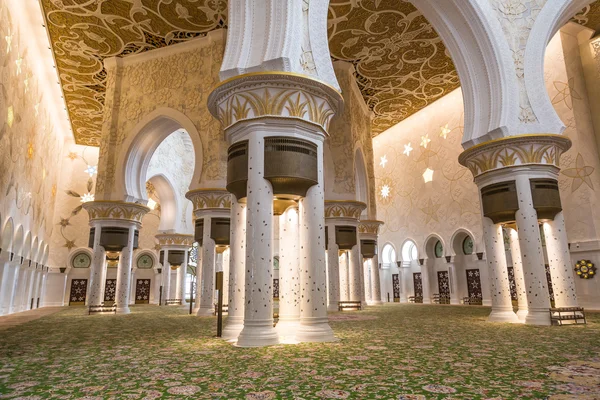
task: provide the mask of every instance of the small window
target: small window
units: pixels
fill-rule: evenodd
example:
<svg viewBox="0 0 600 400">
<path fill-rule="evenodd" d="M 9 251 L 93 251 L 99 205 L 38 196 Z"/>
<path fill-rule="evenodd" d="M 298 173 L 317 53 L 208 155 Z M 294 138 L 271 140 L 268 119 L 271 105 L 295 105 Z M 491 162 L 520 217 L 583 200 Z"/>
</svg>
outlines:
<svg viewBox="0 0 600 400">
<path fill-rule="evenodd" d="M 396 262 L 396 253 L 392 245 L 388 244 L 386 244 L 383 249 L 382 254 L 382 262 L 385 264 L 391 264 Z"/>
<path fill-rule="evenodd" d="M 468 255 L 469 255 L 473 254 L 474 246 L 473 240 L 470 236 L 466 236 L 463 241 L 462 244 L 462 248 L 463 254 Z"/>
<path fill-rule="evenodd" d="M 441 258 L 443 255 L 443 246 L 441 242 L 441 241 L 438 240 L 435 245 L 434 249 L 434 253 L 436 258 Z"/>
<path fill-rule="evenodd" d="M 402 250 L 402 257 L 403 261 L 414 261 L 418 259 L 418 253 L 416 244 L 412 241 L 408 241 L 404 243 Z"/>
</svg>

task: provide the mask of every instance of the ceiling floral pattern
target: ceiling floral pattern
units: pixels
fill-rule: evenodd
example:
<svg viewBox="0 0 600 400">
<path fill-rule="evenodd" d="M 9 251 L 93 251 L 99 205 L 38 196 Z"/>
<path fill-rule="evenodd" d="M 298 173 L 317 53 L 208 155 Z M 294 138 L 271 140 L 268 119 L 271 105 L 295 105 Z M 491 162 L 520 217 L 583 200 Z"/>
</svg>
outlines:
<svg viewBox="0 0 600 400">
<path fill-rule="evenodd" d="M 106 88 L 106 73 L 102 61 L 109 57 L 136 54 L 188 40 L 226 26 L 227 0 L 108 0 L 98 1 L 66 0 L 41 0 L 76 143 L 94 146 L 99 145 Z M 377 135 L 460 86 L 458 75 L 442 41 L 427 20 L 408 0 L 386 0 L 368 1 L 346 0 L 331 0 L 329 9 L 328 32 L 332 59 L 351 62 L 356 68 L 355 78 L 367 105 L 373 111 L 372 136 Z M 600 1 L 595 1 L 573 19 L 593 29 L 600 27 Z"/>
</svg>

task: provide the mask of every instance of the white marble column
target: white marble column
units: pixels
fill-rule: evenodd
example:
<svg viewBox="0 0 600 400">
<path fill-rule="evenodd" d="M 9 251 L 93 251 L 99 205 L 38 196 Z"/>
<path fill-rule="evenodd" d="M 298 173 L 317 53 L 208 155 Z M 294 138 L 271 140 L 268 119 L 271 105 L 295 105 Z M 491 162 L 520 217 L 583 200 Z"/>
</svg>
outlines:
<svg viewBox="0 0 600 400">
<path fill-rule="evenodd" d="M 519 209 L 516 213 L 516 220 L 520 251 L 521 250 L 524 280 L 528 296 L 528 313 L 524 323 L 538 325 L 550 325 L 549 309 L 550 305 L 549 295 L 539 228 L 537 213 L 533 206 L 530 181 L 528 175 L 516 175 L 516 186 L 519 203 Z"/>
<path fill-rule="evenodd" d="M 378 305 L 382 304 L 381 293 L 381 284 L 380 280 L 379 265 L 378 256 L 376 253 L 371 260 L 371 285 L 372 301 L 374 305 Z"/>
<path fill-rule="evenodd" d="M 136 281 L 137 271 L 138 269 L 134 261 L 133 266 L 131 272 L 129 296 L 129 305 L 135 305 L 135 295 L 136 287 L 137 279 Z M 149 300 L 149 304 L 151 304 L 150 302 Z"/>
<path fill-rule="evenodd" d="M 249 136 L 248 151 L 247 213 L 246 228 L 246 258 L 244 326 L 238 338 L 237 345 L 241 347 L 257 347 L 275 344 L 279 343 L 279 337 L 273 326 L 272 265 L 273 250 L 272 245 L 273 231 L 272 227 L 273 211 L 273 192 L 271 183 L 263 178 L 264 172 L 264 137 L 259 132 L 255 132 Z"/>
<path fill-rule="evenodd" d="M 486 251 L 486 256 L 488 268 L 492 306 L 492 310 L 488 318 L 489 322 L 518 322 L 518 319 L 512 308 L 512 303 L 510 293 L 510 289 L 502 228 L 501 224 L 494 224 L 490 218 L 483 217 L 483 232 Z"/>
<path fill-rule="evenodd" d="M 325 236 L 323 154 L 323 142 L 319 140 L 317 151 L 318 173 L 318 184 L 309 188 L 305 197 L 300 200 L 300 234 L 299 232 L 301 246 L 300 251 L 301 310 L 300 319 L 300 325 L 297 331 L 296 340 L 303 342 L 319 342 L 334 341 L 335 337 L 328 323 L 327 310 L 327 292 L 325 262 Z M 360 247 L 357 253 L 360 257 Z"/>
<path fill-rule="evenodd" d="M 399 263 L 398 271 L 400 288 L 400 303 L 408 303 L 409 292 L 411 294 L 411 287 L 410 285 L 413 281 L 411 270 L 411 261 L 403 261 Z"/>
<path fill-rule="evenodd" d="M 8 258 L 8 252 L 4 251 L 0 257 L 0 316 L 7 314 L 8 304 L 8 294 L 12 276 L 12 271 L 9 259 Z"/>
<path fill-rule="evenodd" d="M 162 305 L 166 305 L 167 298 L 169 299 L 171 280 L 171 267 L 168 258 L 169 249 L 163 248 L 164 256 L 162 274 Z"/>
<path fill-rule="evenodd" d="M 300 282 L 299 259 L 299 223 L 298 208 L 290 207 L 280 216 L 279 231 L 279 319 L 276 327 L 281 343 L 293 342 L 300 318 Z"/>
<path fill-rule="evenodd" d="M 93 247 L 93 255 L 90 267 L 90 276 L 88 300 L 88 306 L 100 306 L 103 302 L 102 289 L 106 258 L 106 252 L 100 244 L 101 230 L 101 224 L 94 224 L 91 226 L 95 228 Z"/>
<path fill-rule="evenodd" d="M 9 267 L 10 273 L 9 280 L 7 283 L 7 289 L 5 295 L 5 314 L 9 314 L 15 312 L 15 307 L 14 309 L 17 287 L 19 274 L 20 270 L 20 265 L 14 261 L 9 263 Z"/>
<path fill-rule="evenodd" d="M 214 240 L 210 237 L 211 225 L 211 217 L 206 216 L 204 219 L 203 241 L 201 249 L 202 251 L 202 273 L 200 297 L 200 306 L 197 313 L 197 316 L 212 316 L 214 312 L 214 307 L 215 299 L 214 295 L 215 287 L 215 273 L 216 251 L 216 246 Z"/>
<path fill-rule="evenodd" d="M 339 249 L 335 239 L 335 224 L 328 224 L 328 240 L 327 259 L 328 281 L 328 311 L 338 311 L 338 303 L 340 300 L 340 286 L 341 282 L 340 271 L 340 264 Z"/>
<path fill-rule="evenodd" d="M 430 274 L 430 268 L 427 264 L 427 260 L 426 259 L 421 267 L 422 292 L 423 294 L 423 304 L 431 304 L 431 297 Z"/>
<path fill-rule="evenodd" d="M 230 250 L 228 247 L 222 254 L 223 259 L 222 263 L 223 279 L 223 304 L 228 306 L 229 302 L 229 279 L 230 257 Z"/>
<path fill-rule="evenodd" d="M 524 280 L 523 271 L 522 260 L 517 231 L 513 229 L 508 229 L 507 232 L 509 236 L 511 256 L 517 296 L 518 308 L 517 315 L 520 321 L 525 322 L 528 312 L 527 294 Z"/>
<path fill-rule="evenodd" d="M 116 310 L 117 314 L 130 314 L 129 301 L 131 281 L 131 273 L 133 261 L 133 250 L 136 229 L 133 225 L 128 228 L 128 234 L 127 245 L 122 250 L 120 255 L 117 273 L 116 292 L 116 302 L 117 308 Z"/>
<path fill-rule="evenodd" d="M 449 271 L 450 291 L 450 304 L 455 305 L 461 304 L 458 293 L 458 275 L 456 270 L 457 268 L 454 262 L 448 264 Z"/>
<path fill-rule="evenodd" d="M 200 245 L 197 250 L 196 276 L 195 289 L 196 290 L 193 311 L 193 315 L 197 315 L 200 308 L 201 301 L 202 285 L 202 263 L 203 255 L 202 248 Z"/>
<path fill-rule="evenodd" d="M 349 278 L 349 252 L 346 250 L 341 253 L 343 254 L 336 256 L 338 257 L 339 269 L 340 291 L 340 301 L 350 301 Z"/>
<path fill-rule="evenodd" d="M 357 243 L 347 254 L 349 255 L 348 283 L 349 281 L 349 301 L 362 301 L 364 289 L 361 278 L 363 270 L 362 256 L 360 253 L 360 248 Z M 363 306 L 367 304 L 363 304 Z"/>
<path fill-rule="evenodd" d="M 40 292 L 40 308 L 45 306 L 45 297 L 48 274 L 48 273 L 45 269 L 42 274 L 42 278 Z M 47 269 L 47 266 L 43 268 Z"/>
<path fill-rule="evenodd" d="M 561 211 L 551 220 L 543 223 L 543 227 L 549 264 L 555 304 L 556 307 L 577 307 L 578 305 L 573 273 L 573 269 L 569 251 L 563 212 Z"/>
<path fill-rule="evenodd" d="M 222 334 L 222 338 L 226 340 L 236 340 L 243 328 L 244 312 L 245 276 L 246 240 L 246 209 L 245 205 L 239 203 L 234 195 L 231 195 L 231 202 L 230 235 L 229 285 L 229 293 L 228 314 Z"/>
<path fill-rule="evenodd" d="M 365 297 L 367 304 L 372 305 L 371 278 L 372 278 L 371 274 L 372 268 L 371 263 L 371 259 L 363 259 L 363 267 L 364 285 L 364 289 Z"/>
<path fill-rule="evenodd" d="M 36 264 L 36 268 L 33 272 L 33 276 L 32 285 L 30 291 L 30 298 L 34 300 L 33 301 L 32 303 L 30 299 L 30 308 L 33 309 L 37 308 L 38 288 L 39 288 L 40 278 L 40 272 Z"/>
<path fill-rule="evenodd" d="M 180 267 L 179 267 L 177 271 L 176 294 L 177 292 L 176 298 L 181 300 L 183 305 L 185 305 L 185 286 L 186 282 L 185 281 L 187 270 L 187 264 L 189 255 L 188 250 L 184 250 L 184 260 Z"/>
</svg>

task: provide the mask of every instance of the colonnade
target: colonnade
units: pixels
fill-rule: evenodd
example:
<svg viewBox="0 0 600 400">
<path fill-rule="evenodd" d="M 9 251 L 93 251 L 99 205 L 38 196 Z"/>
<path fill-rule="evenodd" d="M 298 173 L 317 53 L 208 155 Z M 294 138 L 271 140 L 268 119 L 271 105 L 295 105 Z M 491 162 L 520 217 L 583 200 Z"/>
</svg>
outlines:
<svg viewBox="0 0 600 400">
<path fill-rule="evenodd" d="M 43 306 L 44 290 L 49 268 L 41 263 L 36 262 L 16 255 L 7 251 L 0 254 L 0 315 L 5 315 L 26 310 L 38 308 Z"/>
<path fill-rule="evenodd" d="M 528 324 L 550 325 L 550 303 L 540 231 L 540 224 L 543 226 L 555 298 L 555 306 L 560 307 L 577 307 L 577 301 L 558 186 L 558 161 L 562 153 L 569 149 L 571 140 L 561 135 L 545 134 L 515 136 L 485 143 L 467 150 L 460 155 L 459 162 L 470 169 L 480 192 L 483 218 L 483 231 L 492 295 L 492 310 L 489 321 L 514 322 L 524 322 Z M 514 313 L 511 300 L 503 234 L 503 228 L 510 228 L 509 239 L 518 297 L 518 314 Z M 507 164 L 505 153 L 511 154 L 511 162 Z"/>
<path fill-rule="evenodd" d="M 159 260 L 162 266 L 161 283 L 160 305 L 166 305 L 168 300 L 173 301 L 180 301 L 183 305 L 185 302 L 185 280 L 189 257 L 189 249 L 193 246 L 194 239 L 192 235 L 181 234 L 177 233 L 163 233 L 155 236 L 160 247 Z M 171 270 L 177 271 L 175 281 L 172 282 Z M 172 291 L 175 297 L 171 298 Z M 176 288 L 173 292 L 172 287 Z"/>
</svg>

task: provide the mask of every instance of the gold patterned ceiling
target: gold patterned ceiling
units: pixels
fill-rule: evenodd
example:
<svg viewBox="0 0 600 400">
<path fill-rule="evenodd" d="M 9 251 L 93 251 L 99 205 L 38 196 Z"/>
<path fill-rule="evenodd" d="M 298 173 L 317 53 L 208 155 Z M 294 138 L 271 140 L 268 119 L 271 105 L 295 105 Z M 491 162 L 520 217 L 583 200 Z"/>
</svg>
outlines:
<svg viewBox="0 0 600 400">
<path fill-rule="evenodd" d="M 98 147 L 100 140 L 106 77 L 102 61 L 108 57 L 135 54 L 173 44 L 203 35 L 212 30 L 226 26 L 227 0 L 41 0 L 76 143 Z M 441 40 L 428 22 L 409 1 L 396 0 L 359 1 L 355 0 L 330 0 L 328 29 L 332 59 L 351 62 L 356 67 L 356 80 L 366 103 L 375 114 L 372 131 L 376 135 L 460 86 L 458 76 Z"/>
</svg>

